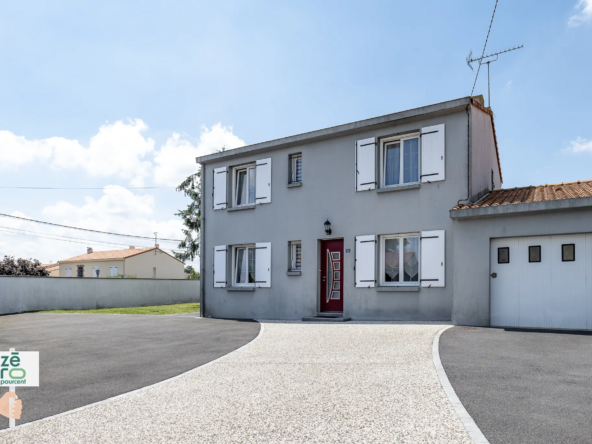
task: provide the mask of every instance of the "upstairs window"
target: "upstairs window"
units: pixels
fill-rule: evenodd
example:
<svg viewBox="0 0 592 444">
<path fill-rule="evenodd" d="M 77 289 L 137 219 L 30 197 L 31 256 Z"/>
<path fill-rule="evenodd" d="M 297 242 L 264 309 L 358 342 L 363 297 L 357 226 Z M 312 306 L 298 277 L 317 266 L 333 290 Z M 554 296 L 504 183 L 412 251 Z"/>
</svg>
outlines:
<svg viewBox="0 0 592 444">
<path fill-rule="evenodd" d="M 239 167 L 234 170 L 234 205 L 236 206 L 255 205 L 256 201 L 256 169 L 255 164 L 243 167 Z"/>
<path fill-rule="evenodd" d="M 290 183 L 302 183 L 302 153 L 297 153 L 299 154 L 294 154 L 290 155 Z"/>
<path fill-rule="evenodd" d="M 388 187 L 414 183 L 419 183 L 419 136 L 417 134 L 408 136 L 385 139 L 381 142 L 382 148 L 382 162 L 383 166 L 382 171 L 383 176 L 382 187 Z"/>
<path fill-rule="evenodd" d="M 255 245 L 246 245 L 244 246 L 238 246 L 234 247 L 234 255 L 233 285 L 238 286 L 255 286 Z"/>
<path fill-rule="evenodd" d="M 290 245 L 290 271 L 301 271 L 301 241 L 291 241 L 289 247 Z"/>
</svg>

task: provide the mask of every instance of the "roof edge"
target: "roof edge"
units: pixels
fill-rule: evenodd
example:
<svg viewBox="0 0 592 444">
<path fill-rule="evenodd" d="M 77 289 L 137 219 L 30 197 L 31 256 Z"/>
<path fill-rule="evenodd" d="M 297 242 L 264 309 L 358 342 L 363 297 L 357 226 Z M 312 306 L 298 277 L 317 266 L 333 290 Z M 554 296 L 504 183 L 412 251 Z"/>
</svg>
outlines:
<svg viewBox="0 0 592 444">
<path fill-rule="evenodd" d="M 535 202 L 508 204 L 484 207 L 457 209 L 451 209 L 449 212 L 451 218 L 455 220 L 464 219 L 481 218 L 527 214 L 532 213 L 549 212 L 565 210 L 592 209 L 592 197 L 578 197 L 574 198 Z"/>
<path fill-rule="evenodd" d="M 202 156 L 196 158 L 196 163 L 206 164 L 222 158 L 230 158 L 248 154 L 272 150 L 301 144 L 314 142 L 339 136 L 358 132 L 362 130 L 389 125 L 396 121 L 420 117 L 429 114 L 450 112 L 457 109 L 465 108 L 472 103 L 472 99 L 468 97 L 461 98 L 394 113 L 372 118 L 322 129 L 246 146 L 234 149 Z"/>
</svg>

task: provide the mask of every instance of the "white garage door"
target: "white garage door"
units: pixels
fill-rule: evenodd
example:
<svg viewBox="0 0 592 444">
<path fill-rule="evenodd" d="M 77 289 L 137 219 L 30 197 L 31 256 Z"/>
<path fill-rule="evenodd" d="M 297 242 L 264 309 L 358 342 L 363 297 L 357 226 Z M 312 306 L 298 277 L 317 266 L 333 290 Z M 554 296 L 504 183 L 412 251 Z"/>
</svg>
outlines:
<svg viewBox="0 0 592 444">
<path fill-rule="evenodd" d="M 546 328 L 592 329 L 592 233 L 586 234 L 493 239 L 491 242 L 490 264 L 491 326 L 504 326 Z"/>
</svg>

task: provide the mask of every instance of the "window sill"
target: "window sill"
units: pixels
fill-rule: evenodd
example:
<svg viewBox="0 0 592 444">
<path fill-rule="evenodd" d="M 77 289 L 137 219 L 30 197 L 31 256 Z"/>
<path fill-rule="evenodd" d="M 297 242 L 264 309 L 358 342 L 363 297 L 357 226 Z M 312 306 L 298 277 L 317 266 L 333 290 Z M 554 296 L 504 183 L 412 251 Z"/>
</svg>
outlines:
<svg viewBox="0 0 592 444">
<path fill-rule="evenodd" d="M 299 276 L 301 275 L 301 271 L 292 271 L 288 270 L 286 274 L 289 276 Z"/>
<path fill-rule="evenodd" d="M 230 208 L 229 207 L 228 212 L 240 211 L 244 210 L 248 210 L 255 209 L 256 207 L 256 205 L 249 205 L 247 206 L 242 206 Z"/>
<path fill-rule="evenodd" d="M 251 292 L 255 291 L 255 287 L 239 287 L 235 286 L 233 287 L 226 287 L 226 290 L 229 291 L 240 291 Z"/>
<path fill-rule="evenodd" d="M 413 183 L 415 184 L 410 184 L 394 186 L 381 188 L 377 190 L 377 193 L 385 193 L 390 192 L 407 190 L 412 189 L 416 189 L 420 188 L 420 184 L 418 183 Z"/>
<path fill-rule="evenodd" d="M 287 187 L 289 188 L 300 187 L 302 186 L 302 182 L 291 182 L 293 183 L 288 183 Z"/>
<path fill-rule="evenodd" d="M 419 292 L 420 287 L 418 286 L 391 286 L 393 287 L 387 286 L 378 286 L 380 287 L 376 287 L 376 291 L 381 292 Z"/>
</svg>

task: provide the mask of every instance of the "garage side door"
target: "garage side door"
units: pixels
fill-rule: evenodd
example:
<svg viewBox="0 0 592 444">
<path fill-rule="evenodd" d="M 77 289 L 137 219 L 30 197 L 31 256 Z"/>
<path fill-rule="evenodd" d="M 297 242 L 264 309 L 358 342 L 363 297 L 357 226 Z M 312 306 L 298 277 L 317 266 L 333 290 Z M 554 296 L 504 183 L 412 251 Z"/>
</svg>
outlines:
<svg viewBox="0 0 592 444">
<path fill-rule="evenodd" d="M 592 329 L 592 234 L 580 234 L 578 235 L 564 235 L 495 239 L 491 241 L 490 264 L 491 325 L 542 328 Z M 574 260 L 564 254 L 564 244 L 568 252 L 573 244 L 575 254 Z"/>
</svg>

